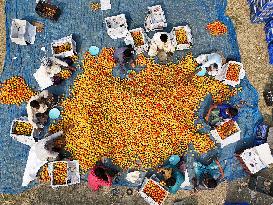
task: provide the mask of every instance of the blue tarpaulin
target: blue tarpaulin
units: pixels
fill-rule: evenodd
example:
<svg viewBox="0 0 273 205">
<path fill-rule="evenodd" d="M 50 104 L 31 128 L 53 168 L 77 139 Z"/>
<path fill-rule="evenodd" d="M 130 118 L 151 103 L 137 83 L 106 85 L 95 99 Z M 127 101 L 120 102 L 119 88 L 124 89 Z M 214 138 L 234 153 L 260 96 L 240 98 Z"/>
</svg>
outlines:
<svg viewBox="0 0 273 205">
<path fill-rule="evenodd" d="M 40 18 L 35 12 L 35 1 L 9 0 L 6 3 L 6 22 L 7 34 L 6 50 L 7 52 L 4 65 L 4 71 L 0 78 L 0 82 L 15 75 L 23 76 L 31 87 L 38 90 L 38 85 L 32 75 L 40 65 L 40 60 L 45 56 L 51 56 L 50 44 L 52 41 L 72 34 L 77 43 L 77 50 L 80 55 L 87 51 L 91 46 L 104 47 L 117 47 L 123 45 L 122 39 L 113 40 L 107 35 L 104 23 L 104 18 L 106 17 L 124 13 L 128 21 L 129 29 L 143 27 L 148 5 L 150 6 L 161 4 L 165 12 L 168 25 L 165 31 L 170 32 L 172 27 L 182 25 L 188 24 L 192 30 L 193 40 L 193 46 L 190 50 L 181 52 L 176 52 L 176 57 L 180 57 L 190 51 L 196 56 L 202 53 L 208 53 L 216 51 L 221 51 L 227 57 L 235 60 L 240 61 L 239 49 L 237 43 L 235 30 L 230 19 L 224 15 L 227 2 L 226 0 L 153 0 L 146 1 L 140 0 L 111 0 L 112 10 L 93 12 L 90 8 L 90 1 L 76 0 L 52 0 L 51 3 L 59 6 L 62 10 L 62 14 L 57 22 L 53 22 L 49 20 Z M 1 147 L 0 154 L 0 193 L 18 193 L 30 188 L 33 184 L 26 188 L 21 187 L 22 179 L 28 155 L 29 147 L 12 140 L 8 133 L 13 119 L 25 114 L 25 104 L 20 106 L 6 105 L 0 105 L 0 116 L 1 132 L 0 143 Z M 244 145 L 249 143 L 249 139 L 253 138 L 253 126 L 262 118 L 257 107 L 258 101 L 258 95 L 256 91 L 245 78 L 242 82 L 243 90 L 240 94 L 232 99 L 233 104 L 243 99 L 253 105 L 253 107 L 245 107 L 240 110 L 239 124 L 242 131 L 242 138 L 241 142 L 227 151 L 222 153 L 221 158 L 223 163 L 227 152 L 229 157 L 226 162 L 228 169 L 231 169 L 232 158 L 234 150 L 238 149 Z M 25 19 L 29 21 L 39 21 L 45 24 L 45 30 L 41 33 L 37 33 L 35 44 L 27 46 L 19 46 L 11 42 L 9 37 L 10 33 L 11 22 L 13 18 L 21 19 Z M 228 26 L 228 33 L 219 37 L 212 37 L 205 28 L 207 24 L 218 19 L 222 21 Z M 67 93 L 73 79 L 67 81 L 60 86 L 51 88 L 54 93 Z M 230 170 L 230 179 L 235 176 L 233 171 Z M 41 47 L 45 47 L 47 52 L 41 51 Z M 12 58 L 17 57 L 14 62 L 12 67 Z M 152 37 L 153 31 L 147 34 Z"/>
</svg>

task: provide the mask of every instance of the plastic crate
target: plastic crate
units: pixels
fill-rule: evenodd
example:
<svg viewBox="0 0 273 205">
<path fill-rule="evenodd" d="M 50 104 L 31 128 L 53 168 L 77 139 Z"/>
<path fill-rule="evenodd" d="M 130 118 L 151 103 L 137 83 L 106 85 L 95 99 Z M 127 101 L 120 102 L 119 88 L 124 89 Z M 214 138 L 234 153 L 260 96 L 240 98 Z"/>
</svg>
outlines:
<svg viewBox="0 0 273 205">
<path fill-rule="evenodd" d="M 27 135 L 18 134 L 15 132 L 15 128 L 16 128 L 18 122 L 24 123 L 28 123 L 28 121 L 27 117 L 21 117 L 18 119 L 16 119 L 12 121 L 10 132 L 10 136 L 15 140 L 19 142 L 30 146 L 35 143 L 34 137 L 36 133 L 34 128 L 32 128 L 32 131 L 30 135 L 25 134 Z"/>
<path fill-rule="evenodd" d="M 143 28 L 135 28 L 137 29 L 129 30 L 128 34 L 124 40 L 126 45 L 130 45 L 129 44 L 133 45 L 134 48 L 137 54 L 141 53 L 148 50 L 149 46 L 149 39 L 147 35 L 145 33 Z M 141 45 L 136 45 L 135 41 L 134 41 L 132 33 L 134 32 L 140 32 L 141 35 L 143 40 L 143 44 Z"/>
<path fill-rule="evenodd" d="M 235 87 L 235 86 L 240 84 L 240 80 L 244 78 L 245 76 L 245 71 L 243 67 L 243 64 L 239 62 L 233 61 L 229 61 L 227 64 L 223 65 L 223 70 L 225 71 L 224 76 L 225 76 L 223 80 L 224 80 L 223 83 Z M 228 79 L 227 78 L 228 71 L 231 64 L 234 64 L 239 66 L 240 68 L 239 74 L 238 76 L 238 80 L 236 81 Z"/>
<path fill-rule="evenodd" d="M 238 131 L 235 133 L 231 135 L 224 139 L 222 139 L 217 131 L 217 129 L 211 130 L 210 132 L 212 137 L 217 143 L 221 144 L 221 148 L 222 148 L 228 145 L 236 142 L 240 140 L 240 135 L 241 131 L 236 121 L 235 123 L 234 123 Z M 225 123 L 227 122 L 222 122 L 221 125 Z"/>
<path fill-rule="evenodd" d="M 73 40 L 72 35 L 65 37 L 58 40 L 56 40 L 51 43 L 51 47 L 53 56 L 58 57 L 64 58 L 66 57 L 70 57 L 76 54 L 76 42 Z M 66 44 L 69 44 L 69 49 L 67 49 L 61 52 L 57 52 L 56 47 L 63 46 Z"/>
<path fill-rule="evenodd" d="M 72 161 L 57 161 L 49 163 L 48 167 L 48 171 L 51 179 L 51 187 L 54 188 L 66 186 L 74 184 L 80 183 L 79 165 L 79 162 L 76 160 Z M 54 165 L 61 162 L 66 164 L 66 171 L 67 175 L 66 182 L 63 184 L 54 184 L 54 175 L 53 173 L 54 169 Z"/>
<path fill-rule="evenodd" d="M 187 25 L 185 26 L 181 26 L 175 27 L 173 28 L 171 33 L 172 39 L 172 44 L 176 46 L 176 50 L 180 50 L 189 49 L 192 45 L 192 39 L 191 30 L 189 26 Z M 186 34 L 187 40 L 187 42 L 183 44 L 178 44 L 176 36 L 176 32 L 180 31 L 178 30 L 184 30 Z"/>
<path fill-rule="evenodd" d="M 40 17 L 49 19 L 55 21 L 57 21 L 61 14 L 61 9 L 56 6 L 45 2 L 39 1 L 36 6 L 35 9 L 36 12 Z"/>
<path fill-rule="evenodd" d="M 125 38 L 128 34 L 128 26 L 127 21 L 125 15 L 126 14 L 119 14 L 121 15 L 113 16 L 105 18 L 105 23 L 107 31 L 107 33 L 112 39 Z"/>
<path fill-rule="evenodd" d="M 155 181 L 151 179 L 147 179 L 147 177 L 144 181 L 142 186 L 139 192 L 142 197 L 143 197 L 145 201 L 151 205 L 162 205 L 167 197 L 168 195 L 168 191 L 167 191 Z M 160 189 L 164 191 L 165 193 L 164 199 L 160 202 L 162 203 L 157 203 L 154 199 L 149 196 L 143 191 L 146 186 L 150 181 L 156 185 Z"/>
<path fill-rule="evenodd" d="M 162 30 L 163 30 L 164 27 L 167 27 L 167 24 L 165 15 L 163 10 L 161 6 L 162 5 L 154 5 L 156 6 L 148 7 L 148 15 L 146 16 L 144 26 L 147 32 L 151 31 Z"/>
</svg>

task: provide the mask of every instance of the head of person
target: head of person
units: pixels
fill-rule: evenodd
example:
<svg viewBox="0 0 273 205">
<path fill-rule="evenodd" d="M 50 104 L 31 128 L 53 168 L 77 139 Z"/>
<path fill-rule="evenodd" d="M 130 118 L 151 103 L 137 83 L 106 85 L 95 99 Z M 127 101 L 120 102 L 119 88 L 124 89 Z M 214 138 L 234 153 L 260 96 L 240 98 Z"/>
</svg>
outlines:
<svg viewBox="0 0 273 205">
<path fill-rule="evenodd" d="M 47 142 L 46 141 L 45 148 L 46 150 L 56 152 L 60 152 L 61 150 L 61 148 L 57 147 L 54 142 L 55 141 L 51 140 Z"/>
<path fill-rule="evenodd" d="M 166 34 L 161 34 L 160 36 L 160 40 L 165 43 L 168 41 L 168 35 Z"/>
<path fill-rule="evenodd" d="M 204 185 L 205 185 L 209 188 L 215 188 L 217 185 L 217 181 L 212 177 L 207 177 L 209 178 L 205 178 L 204 181 Z"/>
<path fill-rule="evenodd" d="M 233 107 L 229 108 L 228 107 L 226 111 L 229 116 L 230 118 L 231 116 L 231 118 L 236 116 L 238 113 L 238 109 Z"/>
<path fill-rule="evenodd" d="M 165 181 L 167 187 L 171 187 L 175 185 L 176 181 L 177 180 L 173 177 L 171 177 L 166 180 Z"/>
<path fill-rule="evenodd" d="M 45 113 L 36 113 L 35 116 L 38 120 L 40 123 L 44 124 L 48 119 L 48 115 Z"/>
<path fill-rule="evenodd" d="M 44 66 L 51 67 L 53 64 L 52 60 L 49 58 L 43 58 L 42 61 L 42 63 Z"/>
<path fill-rule="evenodd" d="M 37 100 L 33 100 L 30 102 L 30 106 L 33 108 L 39 109 L 40 107 L 40 105 L 38 101 Z"/>
<path fill-rule="evenodd" d="M 207 71 L 218 70 L 218 65 L 215 63 L 213 64 L 207 68 Z"/>
<path fill-rule="evenodd" d="M 35 114 L 36 118 L 43 118 L 44 117 L 44 113 L 37 113 Z"/>
<path fill-rule="evenodd" d="M 133 56 L 133 49 L 132 45 L 128 45 L 126 50 L 125 50 L 123 54 L 124 54 L 125 58 L 132 58 Z"/>
<path fill-rule="evenodd" d="M 108 176 L 107 178 L 106 170 L 100 167 L 96 167 L 94 170 L 95 175 L 100 179 L 105 180 L 103 181 L 108 181 Z"/>
</svg>

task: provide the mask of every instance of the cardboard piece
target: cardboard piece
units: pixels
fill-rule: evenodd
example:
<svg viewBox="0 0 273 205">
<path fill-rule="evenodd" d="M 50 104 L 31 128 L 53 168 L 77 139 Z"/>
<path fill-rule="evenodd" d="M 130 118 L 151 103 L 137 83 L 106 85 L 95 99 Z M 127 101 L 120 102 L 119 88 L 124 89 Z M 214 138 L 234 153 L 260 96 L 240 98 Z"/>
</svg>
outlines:
<svg viewBox="0 0 273 205">
<path fill-rule="evenodd" d="M 26 20 L 14 19 L 13 18 L 12 22 L 10 38 L 11 38 L 11 41 L 19 45 L 23 45 L 34 44 L 35 40 L 36 32 L 36 27 L 32 25 L 28 22 Z"/>
</svg>

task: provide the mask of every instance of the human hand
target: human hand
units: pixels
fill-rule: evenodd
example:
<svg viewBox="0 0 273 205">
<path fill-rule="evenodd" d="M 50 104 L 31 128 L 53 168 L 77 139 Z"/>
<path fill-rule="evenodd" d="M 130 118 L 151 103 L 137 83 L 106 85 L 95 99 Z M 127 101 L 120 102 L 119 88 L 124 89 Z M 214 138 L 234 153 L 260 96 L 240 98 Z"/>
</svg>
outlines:
<svg viewBox="0 0 273 205">
<path fill-rule="evenodd" d="M 205 119 L 207 123 L 209 120 L 209 115 L 206 115 Z"/>
</svg>

